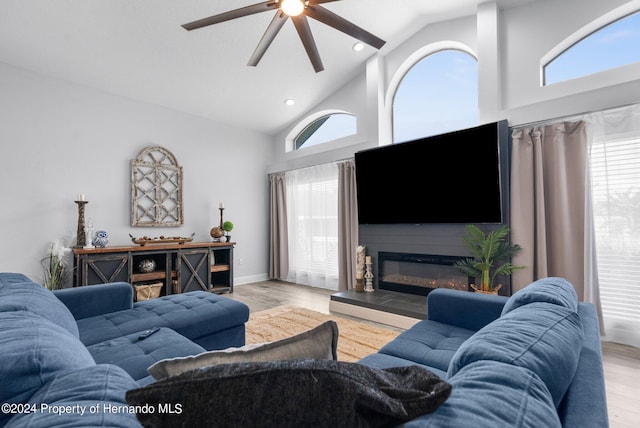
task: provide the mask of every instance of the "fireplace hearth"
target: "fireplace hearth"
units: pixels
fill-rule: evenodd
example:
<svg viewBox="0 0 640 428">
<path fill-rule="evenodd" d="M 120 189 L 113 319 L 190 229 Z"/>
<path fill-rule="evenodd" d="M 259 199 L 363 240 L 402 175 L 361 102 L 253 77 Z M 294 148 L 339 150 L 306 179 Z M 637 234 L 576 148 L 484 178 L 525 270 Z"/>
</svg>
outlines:
<svg viewBox="0 0 640 428">
<path fill-rule="evenodd" d="M 474 282 L 474 277 L 468 277 L 461 273 L 454 267 L 454 263 L 467 257 L 462 256 L 436 255 L 388 252 L 378 252 L 378 289 L 387 290 L 425 296 L 435 288 L 447 288 L 466 291 L 471 291 L 470 284 Z"/>
</svg>

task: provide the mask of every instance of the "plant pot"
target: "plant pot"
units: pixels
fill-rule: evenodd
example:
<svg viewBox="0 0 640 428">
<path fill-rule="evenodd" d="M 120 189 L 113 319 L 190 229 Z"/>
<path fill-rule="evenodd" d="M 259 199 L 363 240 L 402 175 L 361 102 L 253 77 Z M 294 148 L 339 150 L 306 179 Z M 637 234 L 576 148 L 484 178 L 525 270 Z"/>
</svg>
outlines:
<svg viewBox="0 0 640 428">
<path fill-rule="evenodd" d="M 484 290 L 480 288 L 477 288 L 474 284 L 470 284 L 471 288 L 477 293 L 498 295 L 498 292 L 502 285 L 502 284 L 497 285 L 497 286 L 490 290 Z"/>
</svg>

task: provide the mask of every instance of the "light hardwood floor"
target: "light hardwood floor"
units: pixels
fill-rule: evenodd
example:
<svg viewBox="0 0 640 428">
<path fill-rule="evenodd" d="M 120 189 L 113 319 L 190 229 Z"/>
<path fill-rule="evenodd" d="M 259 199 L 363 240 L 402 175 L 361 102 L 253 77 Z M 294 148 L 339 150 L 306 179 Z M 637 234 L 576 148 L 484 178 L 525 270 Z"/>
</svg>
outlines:
<svg viewBox="0 0 640 428">
<path fill-rule="evenodd" d="M 611 428 L 635 428 L 640 426 L 640 349 L 610 342 L 603 342 L 603 360 L 609 416 Z M 225 296 L 244 302 L 250 307 L 251 312 L 259 311 L 282 305 L 291 305 L 303 307 L 323 313 L 329 313 L 329 300 L 334 291 L 276 281 L 265 281 L 256 283 L 239 285 L 234 288 L 234 293 Z"/>
</svg>

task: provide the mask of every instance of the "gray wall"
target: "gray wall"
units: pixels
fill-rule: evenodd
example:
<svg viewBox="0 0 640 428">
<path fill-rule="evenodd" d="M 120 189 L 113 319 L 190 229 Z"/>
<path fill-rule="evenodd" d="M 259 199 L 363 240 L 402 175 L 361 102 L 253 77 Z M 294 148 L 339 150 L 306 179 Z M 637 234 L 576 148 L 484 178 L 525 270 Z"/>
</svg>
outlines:
<svg viewBox="0 0 640 428">
<path fill-rule="evenodd" d="M 1 161 L 0 174 L 2 209 L 0 213 L 0 271 L 23 272 L 36 281 L 43 277 L 39 262 L 46 254 L 51 241 L 75 234 L 77 223 L 77 206 L 73 201 L 79 193 L 84 193 L 89 201 L 86 207 L 86 217 L 91 219 L 96 228 L 108 231 L 111 245 L 129 244 L 129 235 L 189 235 L 195 232 L 197 241 L 209 241 L 209 229 L 219 222 L 218 203 L 223 201 L 226 207 L 225 218 L 234 222 L 233 239 L 238 242 L 235 255 L 235 273 L 238 283 L 265 279 L 268 260 L 267 182 L 266 168 L 273 154 L 272 139 L 254 132 L 233 128 L 164 108 L 137 102 L 0 64 L 0 127 Z M 141 149 L 150 145 L 159 145 L 171 151 L 184 169 L 184 226 L 177 228 L 134 228 L 130 226 L 130 163 Z"/>
</svg>

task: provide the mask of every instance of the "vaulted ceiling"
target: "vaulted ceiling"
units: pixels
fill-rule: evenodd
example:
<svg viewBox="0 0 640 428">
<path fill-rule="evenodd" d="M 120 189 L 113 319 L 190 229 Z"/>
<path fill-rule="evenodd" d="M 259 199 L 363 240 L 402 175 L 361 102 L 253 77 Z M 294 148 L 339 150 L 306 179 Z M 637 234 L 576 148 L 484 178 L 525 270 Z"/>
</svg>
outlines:
<svg viewBox="0 0 640 428">
<path fill-rule="evenodd" d="M 187 32 L 181 24 L 259 2 L 254 0 L 3 0 L 0 4 L 0 62 L 110 93 L 273 135 L 309 108 L 362 72 L 366 60 L 377 51 L 368 45 L 360 53 L 352 50 L 355 39 L 317 21 L 308 20 L 326 70 L 315 73 L 292 23 L 287 21 L 256 68 L 247 66 L 249 59 L 273 17 L 272 11 L 252 15 Z M 340 0 L 322 5 L 388 42 L 382 49 L 383 54 L 429 23 L 472 14 L 483 0 Z M 499 0 L 509 6 L 527 0 Z M 296 99 L 294 107 L 285 106 L 284 99 Z"/>
</svg>

